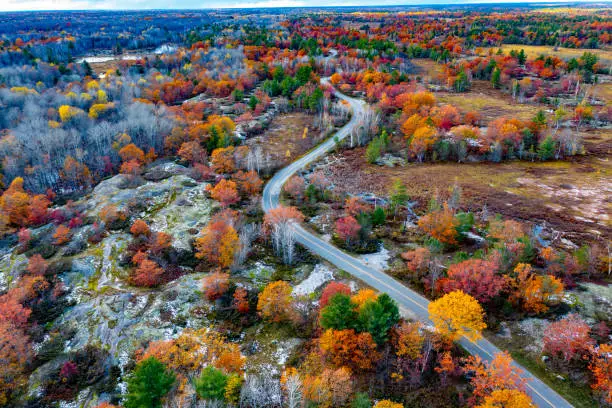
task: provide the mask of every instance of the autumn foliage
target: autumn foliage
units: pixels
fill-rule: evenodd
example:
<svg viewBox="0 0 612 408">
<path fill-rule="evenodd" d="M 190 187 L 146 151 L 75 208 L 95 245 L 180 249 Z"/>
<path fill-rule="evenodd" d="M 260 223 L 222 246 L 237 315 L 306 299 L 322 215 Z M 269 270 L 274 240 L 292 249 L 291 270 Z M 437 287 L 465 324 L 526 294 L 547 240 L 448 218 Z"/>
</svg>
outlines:
<svg viewBox="0 0 612 408">
<path fill-rule="evenodd" d="M 470 382 L 473 389 L 473 399 L 476 401 L 486 400 L 486 397 L 491 396 L 496 390 L 515 390 L 523 392 L 526 380 L 521 377 L 522 370 L 513 365 L 513 361 L 508 352 L 501 352 L 496 354 L 490 362 L 484 362 L 478 357 L 469 357 L 465 369 L 473 373 Z"/>
<path fill-rule="evenodd" d="M 566 362 L 576 357 L 580 358 L 588 355 L 590 350 L 594 345 L 594 340 L 590 338 L 590 328 L 588 324 L 578 316 L 574 314 L 571 314 L 558 321 L 550 323 L 544 330 L 544 352 L 554 357 L 561 356 Z"/>
<path fill-rule="evenodd" d="M 294 320 L 296 316 L 293 307 L 292 288 L 286 281 L 276 281 L 268 284 L 260 294 L 257 306 L 257 310 L 263 318 L 269 321 L 277 323 L 280 322 L 285 322 Z"/>
<path fill-rule="evenodd" d="M 373 340 L 371 335 L 367 332 L 357 333 L 352 329 L 344 330 L 339 330 L 327 329 L 321 336 L 319 340 L 319 347 L 324 357 L 332 364 L 337 367 L 346 366 L 361 370 L 368 370 L 373 368 L 378 357 L 376 349 L 376 344 Z"/>
<path fill-rule="evenodd" d="M 150 259 L 145 255 L 142 257 L 136 258 L 135 261 L 137 264 L 130 277 L 131 281 L 135 286 L 152 287 L 159 285 L 162 281 L 164 270 L 154 261 Z"/>
<path fill-rule="evenodd" d="M 470 295 L 480 302 L 485 303 L 489 302 L 503 290 L 506 284 L 506 278 L 498 273 L 498 266 L 496 262 L 476 259 L 471 259 L 450 266 L 447 273 L 447 277 L 440 282 L 441 286 L 446 293 L 452 292 L 458 290 Z"/>
<path fill-rule="evenodd" d="M 222 296 L 228 291 L 229 287 L 229 274 L 225 273 L 217 272 L 213 272 L 206 276 L 202 280 L 202 289 L 206 297 L 210 301 L 214 301 L 218 299 Z"/>
<path fill-rule="evenodd" d="M 223 179 L 221 179 L 215 186 L 211 191 L 212 198 L 219 202 L 224 208 L 234 204 L 239 201 L 239 196 L 236 183 L 234 181 Z"/>
<path fill-rule="evenodd" d="M 612 404 L 612 345 L 608 344 L 602 344 L 594 351 L 589 368 L 594 378 L 592 386 L 593 389 L 601 394 L 603 400 L 608 404 Z"/>
<path fill-rule="evenodd" d="M 237 233 L 232 225 L 226 221 L 222 220 L 212 220 L 202 232 L 200 237 L 196 239 L 195 245 L 197 250 L 196 255 L 197 259 L 203 259 L 212 264 L 224 268 L 230 267 L 234 261 L 234 255 L 239 246 L 239 239 Z"/>
<path fill-rule="evenodd" d="M 462 336 L 474 341 L 482 337 L 481 331 L 487 327 L 484 321 L 484 312 L 477 300 L 461 291 L 457 291 L 451 292 L 432 302 L 428 305 L 429 316 L 438 331 L 443 335 L 455 340 Z"/>
<path fill-rule="evenodd" d="M 457 244 L 457 232 L 456 228 L 458 223 L 453 212 L 448 205 L 445 203 L 442 209 L 430 213 L 425 215 L 418 220 L 418 225 L 422 230 L 430 235 L 434 238 L 443 243 L 452 245 Z"/>
<path fill-rule="evenodd" d="M 342 293 L 346 295 L 350 295 L 351 291 L 350 287 L 340 282 L 334 281 L 326 285 L 322 292 L 321 297 L 319 303 L 320 308 L 324 308 L 328 303 L 333 296 L 338 293 Z"/>
</svg>

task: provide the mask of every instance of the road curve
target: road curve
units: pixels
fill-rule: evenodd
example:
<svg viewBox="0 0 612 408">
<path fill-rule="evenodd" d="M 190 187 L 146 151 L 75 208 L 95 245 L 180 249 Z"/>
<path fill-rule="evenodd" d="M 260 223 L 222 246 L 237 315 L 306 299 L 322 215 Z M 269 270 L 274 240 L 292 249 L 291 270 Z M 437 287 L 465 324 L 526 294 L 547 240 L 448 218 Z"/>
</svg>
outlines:
<svg viewBox="0 0 612 408">
<path fill-rule="evenodd" d="M 315 254 L 326 260 L 340 269 L 349 273 L 381 292 L 386 292 L 399 304 L 401 308 L 409 311 L 420 320 L 429 323 L 428 310 L 429 301 L 422 296 L 383 272 L 366 265 L 360 260 L 344 252 L 298 225 L 294 225 L 295 233 L 297 242 Z M 311 163 L 324 155 L 334 147 L 337 140 L 342 140 L 359 125 L 360 120 L 365 111 L 365 102 L 349 97 L 334 90 L 336 96 L 350 104 L 353 112 L 351 120 L 332 137 L 307 154 L 276 173 L 265 186 L 262 197 L 263 210 L 267 212 L 279 205 L 279 198 L 282 187 L 291 176 Z M 522 376 L 526 381 L 526 390 L 538 407 L 545 408 L 568 408 L 573 406 L 569 403 L 548 386 L 519 365 L 514 363 L 523 370 Z M 483 339 L 475 343 L 463 338 L 459 343 L 471 354 L 477 356 L 489 362 L 500 350 L 487 340 Z"/>
</svg>

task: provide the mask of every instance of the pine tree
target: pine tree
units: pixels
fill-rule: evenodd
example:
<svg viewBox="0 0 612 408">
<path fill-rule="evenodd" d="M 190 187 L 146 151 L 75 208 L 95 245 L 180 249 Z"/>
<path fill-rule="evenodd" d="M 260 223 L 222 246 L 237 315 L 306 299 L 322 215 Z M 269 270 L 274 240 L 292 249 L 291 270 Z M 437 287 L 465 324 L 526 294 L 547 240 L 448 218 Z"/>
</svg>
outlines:
<svg viewBox="0 0 612 408">
<path fill-rule="evenodd" d="M 374 226 L 383 225 L 386 219 L 386 215 L 384 209 L 381 207 L 377 207 L 372 213 L 372 223 Z"/>
<path fill-rule="evenodd" d="M 321 327 L 328 329 L 342 330 L 355 328 L 355 324 L 357 320 L 357 313 L 355 309 L 355 306 L 348 295 L 341 293 L 336 293 L 330 300 L 326 307 L 321 311 L 320 322 Z"/>
<path fill-rule="evenodd" d="M 158 360 L 154 357 L 150 357 L 138 363 L 133 373 L 129 377 L 127 381 L 128 394 L 124 405 L 127 408 L 161 408 L 162 405 L 161 400 L 171 389 L 176 379 L 175 375 L 170 371 Z"/>
<path fill-rule="evenodd" d="M 492 74 L 491 81 L 492 84 L 495 89 L 499 89 L 501 86 L 501 71 L 498 69 L 500 68 L 495 68 L 495 69 Z"/>
<path fill-rule="evenodd" d="M 366 159 L 368 163 L 373 164 L 379 159 L 381 152 L 381 146 L 380 141 L 377 137 L 369 143 L 367 148 L 366 151 Z"/>
<path fill-rule="evenodd" d="M 216 368 L 208 365 L 202 372 L 200 377 L 195 382 L 195 390 L 199 397 L 205 400 L 211 400 L 224 401 L 225 389 L 227 384 L 228 378 L 225 374 Z"/>
<path fill-rule="evenodd" d="M 525 53 L 524 49 L 521 49 L 518 54 L 517 57 L 518 61 L 520 65 L 524 65 L 527 59 L 526 53 Z"/>
<path fill-rule="evenodd" d="M 363 330 L 369 332 L 374 340 L 379 345 L 384 344 L 388 339 L 389 330 L 398 322 L 400 317 L 397 305 L 393 299 L 387 294 L 381 294 L 376 301 L 367 302 L 362 308 L 359 314 L 360 325 Z"/>
<path fill-rule="evenodd" d="M 554 157 L 555 147 L 555 143 L 551 136 L 547 136 L 540 144 L 538 148 L 538 155 L 540 159 L 544 161 L 552 159 Z"/>
<path fill-rule="evenodd" d="M 409 195 L 408 195 L 406 186 L 398 179 L 396 179 L 393 185 L 390 198 L 390 205 L 392 210 L 396 215 L 400 206 L 405 204 L 409 199 Z"/>
</svg>

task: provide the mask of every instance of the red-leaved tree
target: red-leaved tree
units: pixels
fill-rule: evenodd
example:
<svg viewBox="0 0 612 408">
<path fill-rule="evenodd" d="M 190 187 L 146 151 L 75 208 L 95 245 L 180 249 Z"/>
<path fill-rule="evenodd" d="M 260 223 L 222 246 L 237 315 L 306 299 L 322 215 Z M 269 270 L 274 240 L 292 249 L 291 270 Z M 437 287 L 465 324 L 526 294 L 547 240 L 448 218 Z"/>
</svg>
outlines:
<svg viewBox="0 0 612 408">
<path fill-rule="evenodd" d="M 589 325 L 576 314 L 570 314 L 564 318 L 548 325 L 544 331 L 544 352 L 554 357 L 561 355 L 566 362 L 576 357 L 580 357 L 588 354 L 589 349 L 595 344 L 594 340 L 589 336 L 590 330 Z"/>
<path fill-rule="evenodd" d="M 498 267 L 495 262 L 477 259 L 470 259 L 459 263 L 451 265 L 448 270 L 448 277 L 440 281 L 441 287 L 446 294 L 456 290 L 460 290 L 472 296 L 482 303 L 487 303 L 501 292 L 504 288 L 506 284 L 506 279 L 501 275 L 497 275 Z"/>
</svg>

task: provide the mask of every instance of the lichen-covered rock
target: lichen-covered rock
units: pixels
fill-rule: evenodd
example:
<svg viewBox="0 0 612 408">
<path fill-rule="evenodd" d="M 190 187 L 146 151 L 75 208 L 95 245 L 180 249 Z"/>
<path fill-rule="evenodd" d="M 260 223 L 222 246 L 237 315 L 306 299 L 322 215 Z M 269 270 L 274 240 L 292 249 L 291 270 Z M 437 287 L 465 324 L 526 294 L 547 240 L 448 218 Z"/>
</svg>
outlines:
<svg viewBox="0 0 612 408">
<path fill-rule="evenodd" d="M 188 175 L 190 170 L 185 167 L 180 165 L 172 162 L 165 162 L 154 166 L 147 170 L 143 176 L 144 179 L 150 181 L 160 181 L 175 175 Z"/>
<path fill-rule="evenodd" d="M 187 251 L 191 250 L 191 240 L 195 237 L 190 233 L 193 231 L 200 231 L 208 222 L 212 212 L 216 205 L 213 201 L 208 198 L 204 184 L 200 184 L 186 188 L 179 192 L 169 199 L 165 206 L 161 207 L 158 211 L 145 216 L 144 219 L 149 222 L 152 230 L 157 231 L 162 231 L 173 236 L 173 241 L 172 245 L 175 249 Z"/>
<path fill-rule="evenodd" d="M 612 285 L 603 285 L 592 283 L 584 283 L 579 285 L 581 290 L 572 291 L 572 294 L 577 297 L 580 305 L 580 314 L 588 318 L 596 320 L 608 320 L 612 314 Z"/>
<path fill-rule="evenodd" d="M 11 252 L 0 257 L 0 293 L 6 292 L 26 268 L 28 263 L 27 257 L 23 254 L 19 254 Z"/>
</svg>

